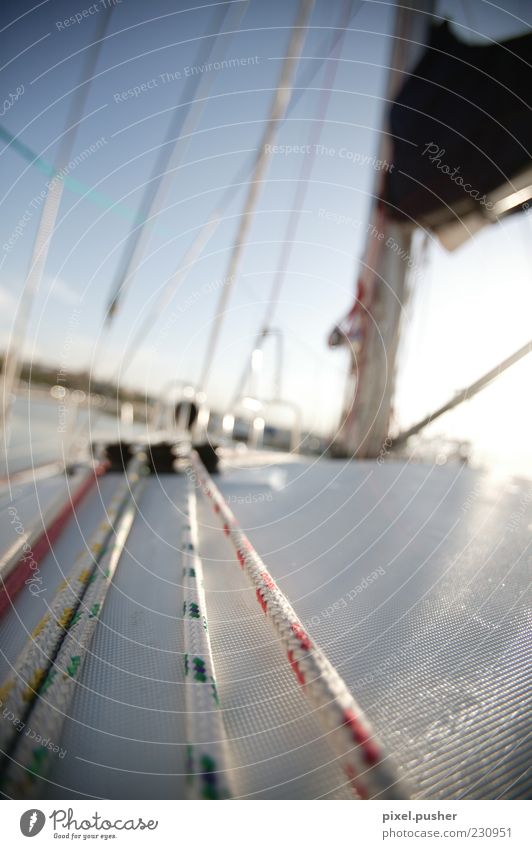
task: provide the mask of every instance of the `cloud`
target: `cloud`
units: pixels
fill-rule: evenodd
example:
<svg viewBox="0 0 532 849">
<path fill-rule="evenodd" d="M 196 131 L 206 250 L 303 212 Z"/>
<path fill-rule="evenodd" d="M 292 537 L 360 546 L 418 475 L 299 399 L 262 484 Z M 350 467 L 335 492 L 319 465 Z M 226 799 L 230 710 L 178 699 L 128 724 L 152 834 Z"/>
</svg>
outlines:
<svg viewBox="0 0 532 849">
<path fill-rule="evenodd" d="M 16 303 L 15 297 L 5 288 L 0 286 L 0 307 L 2 324 L 4 324 L 6 316 L 11 317 L 15 311 Z"/>
<path fill-rule="evenodd" d="M 74 306 L 80 304 L 80 296 L 73 286 L 60 278 L 45 275 L 39 293 L 39 299 L 49 299 L 70 306 Z M 19 287 L 20 281 L 17 281 L 17 286 L 4 284 L 0 286 L 0 299 L 1 320 L 4 325 L 6 317 L 11 320 L 13 316 L 20 297 Z M 17 295 L 12 294 L 14 290 L 17 290 Z"/>
<path fill-rule="evenodd" d="M 67 283 L 59 277 L 47 277 L 44 278 L 43 291 L 52 299 L 67 305 L 78 305 L 80 302 L 80 294 L 73 288 L 72 284 Z"/>
</svg>

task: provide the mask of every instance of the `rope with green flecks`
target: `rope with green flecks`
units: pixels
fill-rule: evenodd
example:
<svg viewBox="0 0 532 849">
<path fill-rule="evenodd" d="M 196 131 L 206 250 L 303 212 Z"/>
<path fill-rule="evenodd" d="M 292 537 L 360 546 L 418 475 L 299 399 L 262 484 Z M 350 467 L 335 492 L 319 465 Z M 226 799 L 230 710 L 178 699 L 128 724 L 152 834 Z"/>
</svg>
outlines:
<svg viewBox="0 0 532 849">
<path fill-rule="evenodd" d="M 146 482 L 141 480 L 136 487 L 131 499 L 118 519 L 111 541 L 89 584 L 62 642 L 56 658 L 41 686 L 29 718 L 32 734 L 19 737 L 11 755 L 11 761 L 1 788 L 9 795 L 16 798 L 37 796 L 40 782 L 52 765 L 54 754 L 47 744 L 35 743 L 35 739 L 47 741 L 59 741 L 72 700 L 106 597 L 136 514 L 138 501 Z"/>
<path fill-rule="evenodd" d="M 181 547 L 183 568 L 182 575 L 184 595 L 183 614 L 185 653 L 184 657 L 187 755 L 187 784 L 190 798 L 219 799 L 231 796 L 227 759 L 225 729 L 217 689 L 208 628 L 201 559 L 198 552 L 198 540 L 196 506 L 196 495 L 187 473 L 186 497 Z"/>
<path fill-rule="evenodd" d="M 101 522 L 88 548 L 80 556 L 70 574 L 60 585 L 48 609 L 30 636 L 15 663 L 11 673 L 0 689 L 0 752 L 5 756 L 2 766 L 2 775 L 8 767 L 9 761 L 5 759 L 18 744 L 19 727 L 25 723 L 62 647 L 63 642 L 71 627 L 76 624 L 81 601 L 85 602 L 92 585 L 98 577 L 98 567 L 113 545 L 114 526 L 127 506 L 141 478 L 146 458 L 144 453 L 136 455 L 129 464 L 125 479 L 117 488 L 107 509 L 105 520 Z"/>
<path fill-rule="evenodd" d="M 286 653 L 288 662 L 317 720 L 323 729 L 325 737 L 335 754 L 353 790 L 360 798 L 401 799 L 410 798 L 408 789 L 404 784 L 388 754 L 384 751 L 369 722 L 338 672 L 306 631 L 289 601 L 276 584 L 266 566 L 241 528 L 222 495 L 207 472 L 195 451 L 192 458 L 193 474 L 221 521 L 223 530 L 234 546 L 238 563 L 255 590 L 257 601 L 265 615 L 270 621 Z"/>
</svg>

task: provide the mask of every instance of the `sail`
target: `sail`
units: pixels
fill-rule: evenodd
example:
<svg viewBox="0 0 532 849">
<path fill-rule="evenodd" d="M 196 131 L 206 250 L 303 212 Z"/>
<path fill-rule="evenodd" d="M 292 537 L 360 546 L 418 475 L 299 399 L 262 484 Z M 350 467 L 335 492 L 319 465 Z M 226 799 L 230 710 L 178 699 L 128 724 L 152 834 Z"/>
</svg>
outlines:
<svg viewBox="0 0 532 849">
<path fill-rule="evenodd" d="M 390 125 L 393 141 L 393 165 L 385 176 L 384 199 L 389 217 L 436 229 L 472 213 L 481 216 L 487 223 L 498 215 L 494 192 L 503 189 L 509 194 L 521 187 L 519 179 L 532 165 L 529 149 L 532 132 L 532 87 L 530 83 L 530 67 L 532 63 L 532 35 L 528 34 L 500 43 L 470 44 L 457 39 L 446 22 L 432 30 L 426 50 L 400 90 L 390 111 Z"/>
</svg>

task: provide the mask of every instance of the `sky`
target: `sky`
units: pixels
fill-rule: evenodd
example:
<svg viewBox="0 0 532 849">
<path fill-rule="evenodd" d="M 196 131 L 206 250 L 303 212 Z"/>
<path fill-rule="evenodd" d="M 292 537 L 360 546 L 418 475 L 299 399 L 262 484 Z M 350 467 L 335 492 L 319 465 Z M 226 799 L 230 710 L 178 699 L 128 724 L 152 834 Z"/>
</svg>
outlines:
<svg viewBox="0 0 532 849">
<path fill-rule="evenodd" d="M 179 266 L 192 239 L 244 163 L 254 155 L 261 138 L 297 9 L 295 0 L 250 1 L 236 33 L 220 37 L 217 44 L 234 66 L 209 72 L 211 85 L 201 119 L 172 181 L 164 208 L 155 221 L 144 260 L 95 361 L 106 306 L 126 239 L 158 151 L 205 38 L 211 35 L 220 3 L 123 0 L 116 3 L 70 159 L 86 153 L 69 171 L 79 190 L 65 189 L 41 289 L 33 309 L 25 354 L 32 359 L 111 376 L 120 371 L 127 346 L 157 294 Z M 369 160 L 377 151 L 395 8 L 393 2 L 355 2 L 356 13 L 344 37 L 319 141 L 326 150 L 316 156 L 275 318 L 284 338 L 283 396 L 301 406 L 305 428 L 326 435 L 334 431 L 340 416 L 347 369 L 347 352 L 327 349 L 327 334 L 351 305 L 375 176 Z M 394 414 L 397 426 L 411 424 L 528 340 L 532 306 L 531 265 L 532 217 L 523 215 L 486 229 L 451 255 L 432 240 L 425 269 L 406 308 Z M 44 2 L 34 5 L 19 0 L 2 4 L 4 104 L 0 127 L 49 162 L 54 162 L 86 51 L 105 13 L 100 2 Z M 271 157 L 222 330 L 218 356 L 207 387 L 211 406 L 222 409 L 231 398 L 262 321 L 294 198 L 303 153 L 275 153 Z M 221 282 L 225 276 L 245 194 L 244 185 L 224 212 L 223 221 L 128 367 L 125 385 L 155 393 L 174 380 L 198 381 Z M 531 362 L 525 361 L 480 396 L 434 424 L 431 432 L 474 441 L 478 458 L 496 459 L 514 472 L 532 473 L 529 448 Z M 0 344 L 5 347 L 23 287 L 38 221 L 32 202 L 43 190 L 47 177 L 9 145 L 0 150 Z M 317 0 L 295 78 L 295 92 L 313 68 L 316 76 L 278 129 L 276 144 L 304 147 L 318 116 L 331 41 L 345 5 L 340 0 Z M 502 4 L 450 1 L 436 3 L 437 15 L 450 17 L 459 35 L 473 41 L 508 37 L 525 31 L 532 23 L 532 4 L 508 0 Z M 266 347 L 259 390 L 271 396 L 275 360 L 273 339 Z M 5 248 L 23 216 L 28 220 L 9 249 Z M 235 16 L 237 3 L 225 4 Z"/>
</svg>

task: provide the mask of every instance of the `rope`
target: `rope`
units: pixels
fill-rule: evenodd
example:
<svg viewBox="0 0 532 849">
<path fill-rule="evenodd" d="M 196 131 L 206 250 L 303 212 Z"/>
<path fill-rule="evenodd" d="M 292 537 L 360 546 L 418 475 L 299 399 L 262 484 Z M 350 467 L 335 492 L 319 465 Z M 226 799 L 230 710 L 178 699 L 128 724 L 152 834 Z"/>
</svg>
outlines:
<svg viewBox="0 0 532 849">
<path fill-rule="evenodd" d="M 283 117 L 290 98 L 292 83 L 300 53 L 303 45 L 314 0 L 300 0 L 298 12 L 272 104 L 269 118 L 258 149 L 253 170 L 249 180 L 247 197 L 240 217 L 238 230 L 235 238 L 226 276 L 221 291 L 210 335 L 207 343 L 206 352 L 199 382 L 200 389 L 204 390 L 208 379 L 216 351 L 228 301 L 251 225 L 254 211 L 270 157 L 268 151 L 277 131 L 279 122 Z"/>
<path fill-rule="evenodd" d="M 22 534 L 4 556 L 0 560 L 0 618 L 12 604 L 13 597 L 22 589 L 26 581 L 41 562 L 67 525 L 75 510 L 95 484 L 97 478 L 107 470 L 107 464 L 102 462 L 88 472 L 73 495 L 69 492 L 66 501 L 63 494 L 44 515 L 38 517 L 33 528 Z"/>
<path fill-rule="evenodd" d="M 203 584 L 202 564 L 198 551 L 198 538 L 196 508 L 196 496 L 192 483 L 194 474 L 191 466 L 186 466 L 187 492 L 182 543 L 184 601 L 183 605 L 186 724 L 188 789 L 191 799 L 214 799 L 227 798 L 231 796 L 228 780 L 226 741 L 223 718 L 220 708 L 207 621 L 207 612 Z"/>
<path fill-rule="evenodd" d="M 370 724 L 337 671 L 305 630 L 286 597 L 276 585 L 267 568 L 240 527 L 223 497 L 201 463 L 198 456 L 194 454 L 192 462 L 200 485 L 222 523 L 224 532 L 234 546 L 240 566 L 255 589 L 257 601 L 270 621 L 286 652 L 288 661 L 330 744 L 337 757 L 352 788 L 361 798 L 400 799 L 409 798 L 408 792 L 400 780 L 372 730 Z"/>
<path fill-rule="evenodd" d="M 69 624 L 56 657 L 39 689 L 39 695 L 29 715 L 27 724 L 33 732 L 18 737 L 10 756 L 11 761 L 2 785 L 3 791 L 14 798 L 33 798 L 37 796 L 43 779 L 53 763 L 53 746 L 58 744 L 92 639 L 101 615 L 104 603 L 136 514 L 138 501 L 146 482 L 141 479 L 117 522 L 100 563 L 96 566 L 76 612 Z"/>
<path fill-rule="evenodd" d="M 30 636 L 16 662 L 12 672 L 0 688 L 0 705 L 3 709 L 3 718 L 0 724 L 0 753 L 7 754 L 17 735 L 15 721 L 24 721 L 32 706 L 60 648 L 65 635 L 72 623 L 89 585 L 96 575 L 98 566 L 112 539 L 114 525 L 128 502 L 133 489 L 139 481 L 145 458 L 145 454 L 138 454 L 131 462 L 124 481 L 117 488 L 107 510 L 106 518 L 99 526 L 88 549 L 81 554 L 68 577 L 61 583 L 47 611 Z M 5 717 L 12 714 L 14 721 Z"/>
</svg>

